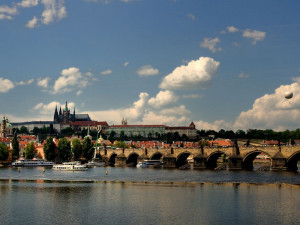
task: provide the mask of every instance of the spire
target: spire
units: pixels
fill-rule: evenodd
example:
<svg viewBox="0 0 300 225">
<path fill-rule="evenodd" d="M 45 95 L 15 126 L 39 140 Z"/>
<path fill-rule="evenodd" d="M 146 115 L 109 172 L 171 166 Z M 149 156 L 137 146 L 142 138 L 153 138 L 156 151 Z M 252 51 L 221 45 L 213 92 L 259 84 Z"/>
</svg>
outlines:
<svg viewBox="0 0 300 225">
<path fill-rule="evenodd" d="M 64 111 L 68 111 L 68 104 L 66 100 L 65 108 Z"/>
<path fill-rule="evenodd" d="M 58 117 L 57 104 L 55 109 L 54 116 L 54 121 L 58 122 Z"/>
<path fill-rule="evenodd" d="M 74 107 L 74 112 L 73 113 L 75 117 L 75 105 Z"/>
<path fill-rule="evenodd" d="M 62 111 L 60 106 L 59 115 L 62 115 Z"/>
</svg>

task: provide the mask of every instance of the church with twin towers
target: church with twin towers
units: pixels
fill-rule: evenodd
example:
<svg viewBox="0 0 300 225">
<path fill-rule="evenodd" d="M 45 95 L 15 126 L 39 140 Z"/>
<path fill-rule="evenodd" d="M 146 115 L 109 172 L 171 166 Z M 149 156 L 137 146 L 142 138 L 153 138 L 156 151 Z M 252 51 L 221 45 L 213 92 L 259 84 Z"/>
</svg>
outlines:
<svg viewBox="0 0 300 225">
<path fill-rule="evenodd" d="M 54 112 L 54 122 L 57 122 L 61 124 L 69 124 L 70 122 L 87 121 L 91 121 L 91 120 L 88 114 L 77 114 L 76 115 L 75 108 L 74 106 L 73 113 L 71 113 L 69 107 L 68 109 L 68 105 L 67 100 L 65 106 L 62 110 L 61 106 L 58 111 L 57 105 Z"/>
</svg>

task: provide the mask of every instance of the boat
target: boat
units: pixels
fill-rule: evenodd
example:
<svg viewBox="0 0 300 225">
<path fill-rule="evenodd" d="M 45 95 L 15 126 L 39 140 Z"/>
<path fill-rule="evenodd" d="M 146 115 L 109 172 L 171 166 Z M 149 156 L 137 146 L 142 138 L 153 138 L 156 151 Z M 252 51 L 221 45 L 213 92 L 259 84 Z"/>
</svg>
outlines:
<svg viewBox="0 0 300 225">
<path fill-rule="evenodd" d="M 53 170 L 72 171 L 87 171 L 88 169 L 86 165 L 81 165 L 79 161 L 78 163 L 77 161 L 75 162 L 67 162 L 60 164 L 56 164 L 53 166 Z"/>
<path fill-rule="evenodd" d="M 91 167 L 100 167 L 105 166 L 105 162 L 101 161 L 91 161 L 87 163 L 86 166 L 90 168 Z"/>
<path fill-rule="evenodd" d="M 15 162 L 12 162 L 12 166 L 17 167 L 39 167 L 43 166 L 46 167 L 50 167 L 54 165 L 54 163 L 49 161 L 45 161 L 41 159 L 42 160 L 37 159 L 31 160 L 23 159 L 21 159 Z"/>
<path fill-rule="evenodd" d="M 143 168 L 147 168 L 151 167 L 154 168 L 158 168 L 162 166 L 164 164 L 160 161 L 162 160 L 144 160 L 140 162 L 136 165 L 136 167 Z"/>
</svg>

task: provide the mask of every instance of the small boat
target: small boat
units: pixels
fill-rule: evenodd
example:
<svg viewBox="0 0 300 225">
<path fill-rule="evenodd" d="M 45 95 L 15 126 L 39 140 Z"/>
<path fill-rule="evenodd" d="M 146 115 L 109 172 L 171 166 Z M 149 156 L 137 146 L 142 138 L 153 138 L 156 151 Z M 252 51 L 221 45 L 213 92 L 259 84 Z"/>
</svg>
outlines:
<svg viewBox="0 0 300 225">
<path fill-rule="evenodd" d="M 90 168 L 91 167 L 101 167 L 105 165 L 105 162 L 101 161 L 91 161 L 87 163 L 86 166 Z"/>
<path fill-rule="evenodd" d="M 55 165 L 54 164 L 53 162 L 47 161 L 37 159 L 31 160 L 21 159 L 15 162 L 12 162 L 12 166 L 15 167 L 37 167 L 41 166 L 48 167 Z"/>
<path fill-rule="evenodd" d="M 81 165 L 80 162 L 66 162 L 62 164 L 57 164 L 53 166 L 54 171 L 55 170 L 72 171 L 86 171 L 89 169 L 85 166 L 87 165 Z"/>
<path fill-rule="evenodd" d="M 164 164 L 160 161 L 162 160 L 144 160 L 140 162 L 136 165 L 136 167 L 143 168 L 147 168 L 151 167 L 154 168 L 158 168 L 162 166 Z"/>
</svg>

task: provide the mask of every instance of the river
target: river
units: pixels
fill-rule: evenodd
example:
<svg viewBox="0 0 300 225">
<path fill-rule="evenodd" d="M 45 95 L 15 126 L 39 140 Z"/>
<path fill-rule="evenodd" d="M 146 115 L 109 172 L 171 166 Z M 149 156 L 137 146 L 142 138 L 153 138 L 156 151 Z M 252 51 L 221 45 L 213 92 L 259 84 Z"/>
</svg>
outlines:
<svg viewBox="0 0 300 225">
<path fill-rule="evenodd" d="M 161 169 L 111 168 L 92 168 L 85 172 L 55 171 L 47 168 L 44 173 L 42 168 L 21 168 L 20 172 L 15 168 L 0 168 L 0 198 L 1 224 L 121 224 L 300 224 L 299 212 L 300 204 L 300 172 L 244 171 L 226 171 Z"/>
</svg>

